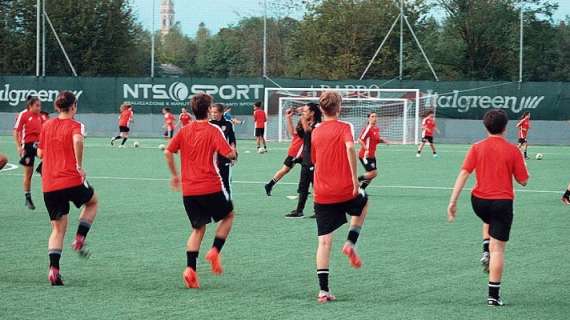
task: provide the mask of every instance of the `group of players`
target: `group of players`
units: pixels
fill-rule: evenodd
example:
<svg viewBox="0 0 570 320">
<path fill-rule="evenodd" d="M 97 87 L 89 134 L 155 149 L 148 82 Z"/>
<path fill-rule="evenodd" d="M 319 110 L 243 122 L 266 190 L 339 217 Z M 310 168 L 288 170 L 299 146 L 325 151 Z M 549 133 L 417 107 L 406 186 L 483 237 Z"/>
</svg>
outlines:
<svg viewBox="0 0 570 320">
<path fill-rule="evenodd" d="M 284 165 L 265 186 L 266 195 L 271 195 L 272 188 L 297 162 L 302 164 L 298 206 L 288 217 L 302 217 L 311 184 L 314 192 L 314 210 L 318 233 L 317 263 L 316 267 L 319 286 L 318 302 L 325 303 L 336 299 L 331 293 L 328 283 L 332 239 L 335 231 L 347 222 L 347 214 L 351 217 L 347 239 L 342 251 L 353 268 L 361 268 L 362 262 L 355 247 L 368 211 L 369 202 L 365 189 L 377 175 L 376 146 L 383 141 L 377 124 L 378 116 L 375 112 L 368 115 L 368 122 L 356 140 L 351 124 L 338 119 L 342 106 L 342 97 L 333 90 L 321 94 L 319 104 L 309 103 L 300 108 L 286 111 L 287 127 L 292 139 Z M 212 96 L 200 93 L 192 97 L 190 104 L 195 119 L 188 121 L 170 141 L 165 151 L 166 162 L 171 174 L 171 187 L 182 192 L 184 206 L 192 227 L 186 248 L 187 266 L 183 273 L 184 284 L 189 288 L 200 288 L 196 265 L 207 224 L 213 221 L 217 223 L 214 241 L 205 258 L 210 264 L 212 272 L 217 275 L 222 274 L 221 252 L 233 224 L 234 216 L 229 169 L 237 154 L 233 123 L 224 118 L 224 105 L 214 104 Z M 97 213 L 98 199 L 83 170 L 83 151 L 84 125 L 74 119 L 77 109 L 77 98 L 70 92 L 61 92 L 54 103 L 58 116 L 49 120 L 41 115 L 41 101 L 30 96 L 25 110 L 19 115 L 13 132 L 24 169 L 24 189 L 27 207 L 35 209 L 31 199 L 30 183 L 36 155 L 42 159 L 42 189 L 45 203 L 52 225 L 48 248 L 49 266 L 48 279 L 52 285 L 63 285 L 59 265 L 71 202 L 81 210 L 78 227 L 72 249 L 83 256 L 88 256 L 85 240 Z M 482 220 L 483 253 L 481 262 L 489 273 L 488 305 L 503 306 L 499 293 L 504 263 L 504 253 L 513 218 L 513 178 L 524 187 L 530 178 L 522 155 L 526 157 L 527 135 L 530 128 L 530 114 L 525 114 L 517 125 L 520 131 L 519 150 L 504 138 L 508 119 L 503 110 L 490 110 L 484 116 L 483 123 L 489 134 L 487 138 L 473 145 L 468 152 L 453 190 L 448 209 L 449 222 L 455 219 L 459 195 L 471 173 L 476 171 L 476 185 L 472 193 L 473 210 Z M 436 127 L 433 112 L 428 112 L 423 121 L 423 139 L 418 151 L 420 155 L 424 144 L 429 143 L 435 156 L 433 137 Z M 128 128 L 133 116 L 132 106 L 123 105 L 119 122 L 121 134 L 112 141 L 123 139 L 122 146 L 128 137 Z M 357 176 L 357 157 L 367 172 L 361 176 Z M 295 112 L 300 114 L 300 121 L 294 126 L 292 119 Z M 165 122 L 172 118 L 169 109 L 164 108 Z M 266 116 L 255 116 L 256 128 L 261 120 L 266 121 Z M 258 139 L 258 149 L 266 148 L 265 141 Z M 180 153 L 180 171 L 173 157 Z M 355 140 L 362 146 L 357 156 Z M 6 156 L 0 156 L 0 165 L 7 162 Z M 570 190 L 562 197 L 570 202 Z M 263 130 L 256 130 L 256 134 L 263 135 Z M 256 111 L 262 107 L 255 105 Z"/>
</svg>

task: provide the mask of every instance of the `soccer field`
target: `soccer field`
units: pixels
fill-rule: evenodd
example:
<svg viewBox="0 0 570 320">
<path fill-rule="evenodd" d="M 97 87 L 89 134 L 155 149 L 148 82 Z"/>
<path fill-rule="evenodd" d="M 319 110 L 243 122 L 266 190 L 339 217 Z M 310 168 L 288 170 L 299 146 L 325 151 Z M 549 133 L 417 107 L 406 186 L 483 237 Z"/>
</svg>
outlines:
<svg viewBox="0 0 570 320">
<path fill-rule="evenodd" d="M 370 210 L 358 244 L 364 266 L 358 270 L 352 269 L 340 251 L 346 236 L 347 226 L 337 232 L 333 250 L 330 285 L 339 301 L 323 305 L 317 305 L 318 284 L 315 271 L 316 225 L 313 219 L 287 220 L 283 216 L 296 206 L 296 201 L 286 197 L 295 194 L 299 171 L 298 166 L 277 185 L 271 198 L 265 195 L 263 185 L 282 164 L 287 144 L 270 143 L 268 154 L 256 154 L 253 141 L 239 141 L 240 158 L 233 172 L 233 188 L 236 213 L 235 225 L 223 252 L 225 272 L 221 277 L 211 275 L 204 257 L 213 239 L 213 228 L 209 228 L 199 257 L 198 268 L 202 288 L 198 290 L 185 289 L 181 276 L 186 264 L 185 245 L 190 229 L 180 195 L 169 190 L 169 177 L 163 155 L 157 147 L 161 140 L 140 139 L 141 148 L 113 149 L 106 139 L 88 138 L 86 144 L 85 167 L 89 180 L 99 194 L 100 210 L 87 241 L 93 254 L 90 260 L 80 259 L 70 248 L 79 211 L 73 208 L 61 264 L 65 287 L 51 287 L 47 279 L 48 264 L 47 241 L 50 231 L 49 219 L 42 199 L 39 176 L 33 179 L 33 196 L 38 209 L 33 212 L 25 208 L 21 184 L 21 168 L 0 172 L 0 319 L 434 319 L 567 319 L 570 312 L 570 256 L 568 252 L 570 236 L 570 211 L 558 200 L 570 177 L 566 169 L 570 159 L 570 147 L 529 147 L 532 159 L 527 162 L 531 176 L 528 187 L 518 189 L 515 205 L 515 219 L 507 252 L 502 294 L 506 308 L 486 307 L 487 277 L 479 263 L 481 249 L 480 222 L 472 212 L 468 193 L 464 192 L 459 203 L 458 220 L 453 224 L 447 223 L 446 210 L 452 186 L 468 145 L 439 145 L 440 159 L 433 159 L 427 148 L 420 159 L 415 157 L 414 146 L 380 145 L 378 153 L 379 176 L 369 188 Z M 10 137 L 0 137 L 0 152 L 7 153 L 12 163 L 16 163 L 15 149 Z M 533 160 L 536 152 L 544 153 L 544 161 Z M 304 214 L 311 214 L 311 198 Z"/>
</svg>

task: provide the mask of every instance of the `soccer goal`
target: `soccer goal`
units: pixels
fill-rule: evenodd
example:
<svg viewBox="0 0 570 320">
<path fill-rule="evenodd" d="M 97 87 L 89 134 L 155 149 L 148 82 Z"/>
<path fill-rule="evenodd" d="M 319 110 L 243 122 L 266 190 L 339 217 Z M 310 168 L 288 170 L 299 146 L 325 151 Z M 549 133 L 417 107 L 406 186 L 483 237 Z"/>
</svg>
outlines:
<svg viewBox="0 0 570 320">
<path fill-rule="evenodd" d="M 289 108 L 301 106 L 309 102 L 318 103 L 322 93 L 326 91 L 334 91 L 339 93 L 343 98 L 342 108 L 340 118 L 353 124 L 355 131 L 355 136 L 359 134 L 361 129 L 366 125 L 368 113 L 374 112 L 378 114 L 378 125 L 381 131 L 381 135 L 392 142 L 405 144 L 418 143 L 420 127 L 420 118 L 422 110 L 421 95 L 419 89 L 367 89 L 345 88 L 265 88 L 265 110 L 269 117 L 267 129 L 267 138 L 271 140 L 285 141 L 290 139 L 285 122 L 285 113 Z M 295 125 L 298 118 L 294 118 Z"/>
</svg>

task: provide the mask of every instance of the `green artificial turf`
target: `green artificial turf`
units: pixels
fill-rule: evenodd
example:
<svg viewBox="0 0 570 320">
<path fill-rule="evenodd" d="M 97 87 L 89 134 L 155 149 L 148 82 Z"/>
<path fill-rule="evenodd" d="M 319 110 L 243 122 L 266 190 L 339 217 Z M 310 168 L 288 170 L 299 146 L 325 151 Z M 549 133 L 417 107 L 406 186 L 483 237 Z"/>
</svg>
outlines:
<svg viewBox="0 0 570 320">
<path fill-rule="evenodd" d="M 198 291 L 185 289 L 181 275 L 185 266 L 185 245 L 190 229 L 180 195 L 169 190 L 167 167 L 158 146 L 162 140 L 139 139 L 141 147 L 124 149 L 112 148 L 106 139 L 87 138 L 84 169 L 100 197 L 100 210 L 87 241 L 93 254 L 90 260 L 82 260 L 69 248 L 76 229 L 78 211 L 73 207 L 61 267 L 66 287 L 52 288 L 48 281 L 47 239 L 50 232 L 49 219 L 43 203 L 39 176 L 33 179 L 33 197 L 38 209 L 32 212 L 25 208 L 21 184 L 21 168 L 0 172 L 0 319 L 492 319 L 568 319 L 570 312 L 570 209 L 563 206 L 559 199 L 569 179 L 570 147 L 530 147 L 530 153 L 543 152 L 544 161 L 528 160 L 531 179 L 525 192 L 517 192 L 514 223 L 507 251 L 502 293 L 507 306 L 499 309 L 486 307 L 487 279 L 479 264 L 481 248 L 480 223 L 471 210 L 468 191 L 462 194 L 456 224 L 446 223 L 446 210 L 450 191 L 468 145 L 439 145 L 440 159 L 433 159 L 428 151 L 417 160 L 413 146 L 380 146 L 378 153 L 379 176 L 369 188 L 370 211 L 357 246 L 364 262 L 360 270 L 352 270 L 340 250 L 346 236 L 347 226 L 336 232 L 332 256 L 330 286 L 339 301 L 323 305 L 316 304 L 318 285 L 315 271 L 316 225 L 312 219 L 288 220 L 282 217 L 296 206 L 296 201 L 286 197 L 295 194 L 299 171 L 298 166 L 276 186 L 272 198 L 265 195 L 263 185 L 282 164 L 287 144 L 270 143 L 268 154 L 257 154 L 252 141 L 239 141 L 240 157 L 233 173 L 233 188 L 236 213 L 235 225 L 223 251 L 224 274 L 220 277 L 212 276 L 203 258 L 213 239 L 213 228 L 209 228 L 199 257 L 198 270 L 202 286 Z M 9 137 L 0 137 L 0 152 L 7 154 L 11 163 L 17 163 L 14 145 Z M 305 214 L 311 214 L 312 202 L 310 198 Z"/>
</svg>

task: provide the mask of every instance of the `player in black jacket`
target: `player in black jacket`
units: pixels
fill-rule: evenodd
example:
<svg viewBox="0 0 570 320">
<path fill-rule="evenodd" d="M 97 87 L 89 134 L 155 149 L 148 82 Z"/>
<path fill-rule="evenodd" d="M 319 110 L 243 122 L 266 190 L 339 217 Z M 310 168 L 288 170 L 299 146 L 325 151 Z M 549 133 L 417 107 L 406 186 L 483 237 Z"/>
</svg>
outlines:
<svg viewBox="0 0 570 320">
<path fill-rule="evenodd" d="M 237 143 L 233 127 L 233 123 L 229 121 L 224 118 L 224 110 L 225 108 L 223 104 L 217 103 L 210 108 L 210 123 L 220 127 L 225 137 L 228 142 L 237 153 Z M 232 198 L 231 193 L 231 166 L 233 166 L 233 161 L 219 155 L 218 156 L 217 161 L 217 165 L 224 184 L 224 188 L 228 194 L 230 199 Z"/>
</svg>

